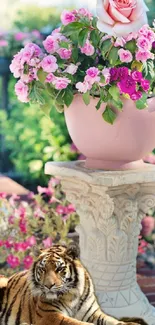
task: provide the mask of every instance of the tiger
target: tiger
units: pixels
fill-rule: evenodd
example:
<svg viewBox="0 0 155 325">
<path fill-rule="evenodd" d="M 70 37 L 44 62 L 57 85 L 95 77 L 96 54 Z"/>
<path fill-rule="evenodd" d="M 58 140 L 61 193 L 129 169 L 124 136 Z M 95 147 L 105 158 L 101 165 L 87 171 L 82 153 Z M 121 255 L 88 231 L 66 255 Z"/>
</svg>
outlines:
<svg viewBox="0 0 155 325">
<path fill-rule="evenodd" d="M 37 249 L 35 252 L 36 257 L 30 269 L 16 273 L 7 279 L 0 278 L 0 325 L 19 325 L 23 324 L 32 325 L 87 325 L 88 322 L 91 325 L 123 325 L 128 323 L 128 325 L 148 325 L 141 319 L 136 318 L 130 319 L 125 319 L 119 320 L 102 312 L 100 308 L 94 292 L 94 287 L 91 277 L 86 269 L 80 261 L 78 249 L 73 245 L 66 247 L 67 246 L 57 244 L 49 248 L 43 249 Z"/>
</svg>

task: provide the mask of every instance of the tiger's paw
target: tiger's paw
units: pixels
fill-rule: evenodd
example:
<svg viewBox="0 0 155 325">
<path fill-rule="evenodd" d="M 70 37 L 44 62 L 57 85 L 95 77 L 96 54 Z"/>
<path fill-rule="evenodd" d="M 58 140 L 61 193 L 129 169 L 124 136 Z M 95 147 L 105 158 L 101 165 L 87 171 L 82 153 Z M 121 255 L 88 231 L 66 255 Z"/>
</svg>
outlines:
<svg viewBox="0 0 155 325">
<path fill-rule="evenodd" d="M 148 325 L 148 323 L 146 323 L 143 319 L 139 318 L 122 318 L 121 321 L 120 325 L 126 325 L 124 324 L 133 325 Z"/>
</svg>

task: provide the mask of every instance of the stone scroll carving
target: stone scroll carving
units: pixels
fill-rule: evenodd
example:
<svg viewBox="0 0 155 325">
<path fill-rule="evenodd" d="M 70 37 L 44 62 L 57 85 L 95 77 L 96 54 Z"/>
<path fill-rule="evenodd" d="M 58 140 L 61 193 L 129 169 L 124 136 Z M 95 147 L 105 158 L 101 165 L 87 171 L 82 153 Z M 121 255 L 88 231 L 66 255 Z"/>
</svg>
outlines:
<svg viewBox="0 0 155 325">
<path fill-rule="evenodd" d="M 109 313 L 117 317 L 130 315 L 142 317 L 151 325 L 155 325 L 155 310 L 149 303 L 147 299 L 140 289 L 136 281 L 136 260 L 138 245 L 138 238 L 141 228 L 141 221 L 150 208 L 155 207 L 155 184 L 149 183 L 144 184 L 122 185 L 115 187 L 107 187 L 93 184 L 74 178 L 62 177 L 62 188 L 66 193 L 67 199 L 74 204 L 80 217 L 80 224 L 77 228 L 80 238 L 81 258 L 91 274 L 93 278 L 97 294 L 102 308 Z"/>
</svg>

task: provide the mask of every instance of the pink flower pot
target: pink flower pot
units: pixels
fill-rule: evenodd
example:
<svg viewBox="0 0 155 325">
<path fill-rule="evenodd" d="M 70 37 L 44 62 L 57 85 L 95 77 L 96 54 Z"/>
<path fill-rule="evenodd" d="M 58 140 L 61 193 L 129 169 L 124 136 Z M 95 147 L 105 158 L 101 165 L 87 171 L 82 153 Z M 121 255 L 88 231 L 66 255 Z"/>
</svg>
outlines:
<svg viewBox="0 0 155 325">
<path fill-rule="evenodd" d="M 87 107 L 84 103 L 81 94 L 76 94 L 70 107 L 65 109 L 65 113 L 66 123 L 71 137 L 74 143 L 82 154 L 86 156 L 85 166 L 89 168 L 111 170 L 128 169 L 142 167 L 143 163 L 142 159 L 144 156 L 155 148 L 155 98 L 148 99 L 149 105 L 149 109 L 140 110 L 136 109 L 134 101 L 124 99 L 124 105 L 123 112 L 117 112 L 117 118 L 113 126 L 103 120 L 102 115 L 106 105 L 102 104 L 100 109 L 97 111 L 95 107 L 98 101 L 98 98 L 92 99 L 90 103 Z"/>
</svg>

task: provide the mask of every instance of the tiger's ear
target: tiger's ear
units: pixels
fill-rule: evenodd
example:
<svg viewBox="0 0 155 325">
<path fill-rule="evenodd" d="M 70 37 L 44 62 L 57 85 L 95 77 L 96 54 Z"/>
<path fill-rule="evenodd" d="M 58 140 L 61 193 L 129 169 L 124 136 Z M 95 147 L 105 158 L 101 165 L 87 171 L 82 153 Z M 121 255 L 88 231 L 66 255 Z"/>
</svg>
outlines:
<svg viewBox="0 0 155 325">
<path fill-rule="evenodd" d="M 76 243 L 73 243 L 69 244 L 69 245 L 66 251 L 67 255 L 68 255 L 73 259 L 78 259 L 80 256 L 80 250 L 78 246 L 79 245 L 74 244 Z"/>
<path fill-rule="evenodd" d="M 33 246 L 32 251 L 33 256 L 36 257 L 40 256 L 41 252 L 42 254 L 42 249 L 38 248 L 35 244 L 35 246 Z"/>
</svg>

